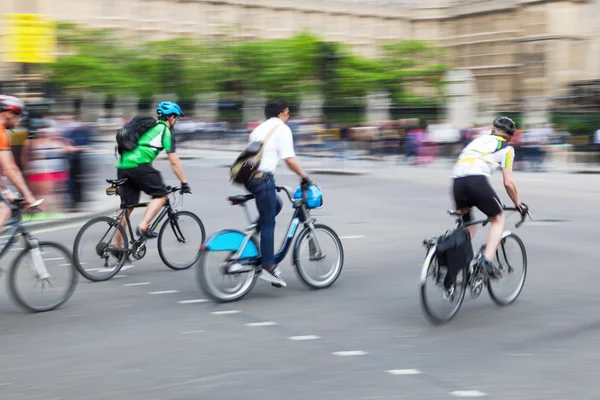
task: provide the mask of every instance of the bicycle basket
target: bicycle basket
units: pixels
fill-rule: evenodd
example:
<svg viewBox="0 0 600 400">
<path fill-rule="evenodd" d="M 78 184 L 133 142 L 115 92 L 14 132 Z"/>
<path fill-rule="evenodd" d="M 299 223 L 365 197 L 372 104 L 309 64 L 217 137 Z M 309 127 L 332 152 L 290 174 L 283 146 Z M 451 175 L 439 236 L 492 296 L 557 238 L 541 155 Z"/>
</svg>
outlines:
<svg viewBox="0 0 600 400">
<path fill-rule="evenodd" d="M 323 198 L 321 188 L 315 185 L 308 187 L 306 204 L 307 208 L 312 209 L 319 208 L 323 206 Z M 294 194 L 294 200 L 302 199 L 302 190 L 299 186 Z"/>
</svg>

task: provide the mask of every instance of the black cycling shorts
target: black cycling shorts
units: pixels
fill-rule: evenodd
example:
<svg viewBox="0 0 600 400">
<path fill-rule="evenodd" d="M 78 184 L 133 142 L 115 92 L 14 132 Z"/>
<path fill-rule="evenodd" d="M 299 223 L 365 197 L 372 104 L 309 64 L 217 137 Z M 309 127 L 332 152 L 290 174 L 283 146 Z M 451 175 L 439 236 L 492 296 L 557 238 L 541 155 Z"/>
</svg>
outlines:
<svg viewBox="0 0 600 400">
<path fill-rule="evenodd" d="M 485 176 L 481 175 L 473 175 L 454 179 L 453 188 L 453 193 L 456 209 L 476 207 L 484 213 L 488 217 L 493 217 L 498 215 L 503 211 L 501 201 Z M 463 215 L 463 219 L 466 223 L 472 221 L 471 210 Z"/>
<path fill-rule="evenodd" d="M 133 205 L 139 203 L 140 199 L 140 192 L 142 191 L 153 198 L 160 198 L 166 196 L 168 193 L 161 174 L 149 164 L 142 164 L 137 167 L 126 169 L 117 169 L 117 175 L 119 179 L 127 178 L 128 180 L 121 186 L 122 190 L 122 197 L 127 205 Z"/>
</svg>

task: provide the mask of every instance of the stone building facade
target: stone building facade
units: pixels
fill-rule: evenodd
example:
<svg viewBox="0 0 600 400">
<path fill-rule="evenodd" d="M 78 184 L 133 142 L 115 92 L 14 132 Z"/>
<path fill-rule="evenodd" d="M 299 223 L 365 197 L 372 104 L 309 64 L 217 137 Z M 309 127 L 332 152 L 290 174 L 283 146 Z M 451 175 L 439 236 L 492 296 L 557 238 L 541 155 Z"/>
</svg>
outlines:
<svg viewBox="0 0 600 400">
<path fill-rule="evenodd" d="M 284 38 L 301 31 L 311 31 L 327 39 L 350 44 L 360 54 L 371 57 L 378 57 L 377 45 L 400 39 L 418 38 L 436 42 L 448 50 L 448 61 L 458 68 L 468 69 L 475 75 L 478 93 L 494 97 L 504 104 L 520 105 L 524 98 L 565 96 L 568 92 L 568 84 L 574 81 L 600 79 L 600 0 L 407 0 L 403 1 L 333 0 L 85 0 L 3 0 L 3 13 L 44 13 L 59 21 L 70 21 L 97 28 L 119 28 L 126 35 L 139 35 L 147 39 L 162 39 L 176 36 L 213 37 L 226 37 L 232 40 L 246 40 Z M 14 66 L 0 63 L 0 79 L 6 79 L 15 72 Z M 4 24 L 0 21 L 0 35 L 6 34 Z"/>
</svg>

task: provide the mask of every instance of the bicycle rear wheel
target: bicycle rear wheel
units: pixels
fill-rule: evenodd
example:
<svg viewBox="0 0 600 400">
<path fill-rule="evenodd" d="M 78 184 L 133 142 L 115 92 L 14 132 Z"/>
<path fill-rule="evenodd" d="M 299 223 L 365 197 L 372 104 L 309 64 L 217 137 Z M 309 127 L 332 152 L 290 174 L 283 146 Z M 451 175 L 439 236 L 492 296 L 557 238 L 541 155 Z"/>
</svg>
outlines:
<svg viewBox="0 0 600 400">
<path fill-rule="evenodd" d="M 174 270 L 184 270 L 189 268 L 197 262 L 200 257 L 200 248 L 205 239 L 205 229 L 200 218 L 193 213 L 188 211 L 177 211 L 173 217 L 164 222 L 160 230 L 158 238 L 158 250 L 160 257 L 166 266 Z"/>
<path fill-rule="evenodd" d="M 94 282 L 106 281 L 117 275 L 123 266 L 127 258 L 129 245 L 126 231 L 115 219 L 104 216 L 90 219 L 79 231 L 75 239 L 73 250 L 73 257 L 77 270 L 87 279 Z M 117 231 L 121 232 L 122 238 L 121 250 L 117 249 L 114 245 L 113 241 Z"/>
<path fill-rule="evenodd" d="M 420 296 L 421 306 L 426 318 L 434 325 L 440 325 L 448 322 L 456 315 L 460 308 L 464 299 L 468 283 L 467 278 L 468 267 L 466 266 L 457 273 L 453 294 L 447 300 L 443 298 L 441 300 L 442 306 L 450 303 L 450 310 L 446 312 L 438 313 L 434 311 L 433 302 L 429 297 L 427 291 L 427 278 L 432 276 L 433 280 L 434 291 L 440 294 L 440 298 L 445 291 L 444 284 L 444 280 L 447 272 L 446 268 L 439 265 L 434 246 L 428 252 L 422 267 L 420 286 Z"/>
<path fill-rule="evenodd" d="M 527 273 L 527 256 L 525 247 L 521 239 L 516 235 L 512 233 L 503 238 L 496 252 L 496 256 L 495 263 L 500 269 L 502 276 L 498 279 L 490 279 L 488 286 L 488 291 L 493 302 L 497 305 L 503 307 L 512 304 L 518 297 L 523 289 Z M 507 284 L 515 283 L 514 288 L 509 290 L 507 295 L 502 295 L 501 284 L 509 282 Z"/>
<path fill-rule="evenodd" d="M 26 256 L 30 254 L 30 249 L 25 249 L 16 257 L 9 270 L 7 280 L 9 293 L 14 302 L 26 310 L 33 312 L 42 312 L 54 310 L 64 304 L 73 294 L 78 282 L 78 274 L 69 250 L 63 246 L 52 242 L 39 242 L 40 251 L 46 268 L 51 275 L 49 279 L 39 280 L 33 266 L 33 260 Z M 25 294 L 25 290 L 19 286 L 20 281 L 26 283 L 25 287 L 41 288 L 42 292 L 37 300 L 32 298 Z M 62 289 L 57 286 L 59 276 L 66 276 L 66 283 Z M 31 264 L 29 269 L 20 268 L 27 260 Z"/>
</svg>

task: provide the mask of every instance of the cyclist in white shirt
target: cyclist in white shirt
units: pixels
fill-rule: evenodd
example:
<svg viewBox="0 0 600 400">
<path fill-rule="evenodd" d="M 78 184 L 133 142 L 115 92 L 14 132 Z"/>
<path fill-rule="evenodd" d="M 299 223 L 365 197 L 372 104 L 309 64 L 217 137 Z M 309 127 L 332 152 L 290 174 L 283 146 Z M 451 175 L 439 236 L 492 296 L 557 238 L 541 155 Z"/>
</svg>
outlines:
<svg viewBox="0 0 600 400">
<path fill-rule="evenodd" d="M 281 277 L 274 258 L 274 233 L 276 216 L 281 210 L 282 204 L 276 193 L 276 187 L 274 175 L 279 162 L 282 158 L 289 168 L 302 178 L 302 184 L 307 186 L 310 182 L 308 176 L 300 167 L 295 157 L 292 133 L 290 128 L 286 124 L 289 119 L 289 107 L 285 101 L 274 101 L 267 104 L 265 108 L 265 115 L 267 120 L 255 128 L 249 136 L 249 142 L 262 141 L 274 129 L 272 135 L 264 145 L 261 161 L 256 175 L 246 185 L 247 190 L 254 195 L 259 214 L 258 225 L 257 227 L 260 231 L 260 246 L 262 262 L 262 269 L 260 278 L 277 287 L 285 287 L 286 283 Z"/>
<path fill-rule="evenodd" d="M 504 228 L 504 215 L 501 201 L 490 184 L 489 179 L 495 170 L 500 167 L 502 171 L 504 186 L 509 196 L 522 215 L 527 212 L 527 206 L 520 201 L 516 184 L 513 177 L 512 170 L 515 152 L 513 147 L 509 143 L 515 131 L 515 124 L 509 117 L 499 117 L 494 120 L 491 134 L 478 137 L 466 146 L 460 154 L 453 170 L 453 193 L 456 209 L 464 213 L 463 219 L 466 223 L 472 220 L 471 207 L 475 206 L 485 214 L 490 219 L 491 225 L 484 251 L 480 258 L 483 268 L 491 277 L 495 277 L 495 269 L 492 262 L 497 247 L 500 243 Z M 473 225 L 468 228 L 472 238 L 475 234 L 475 226 Z"/>
</svg>

